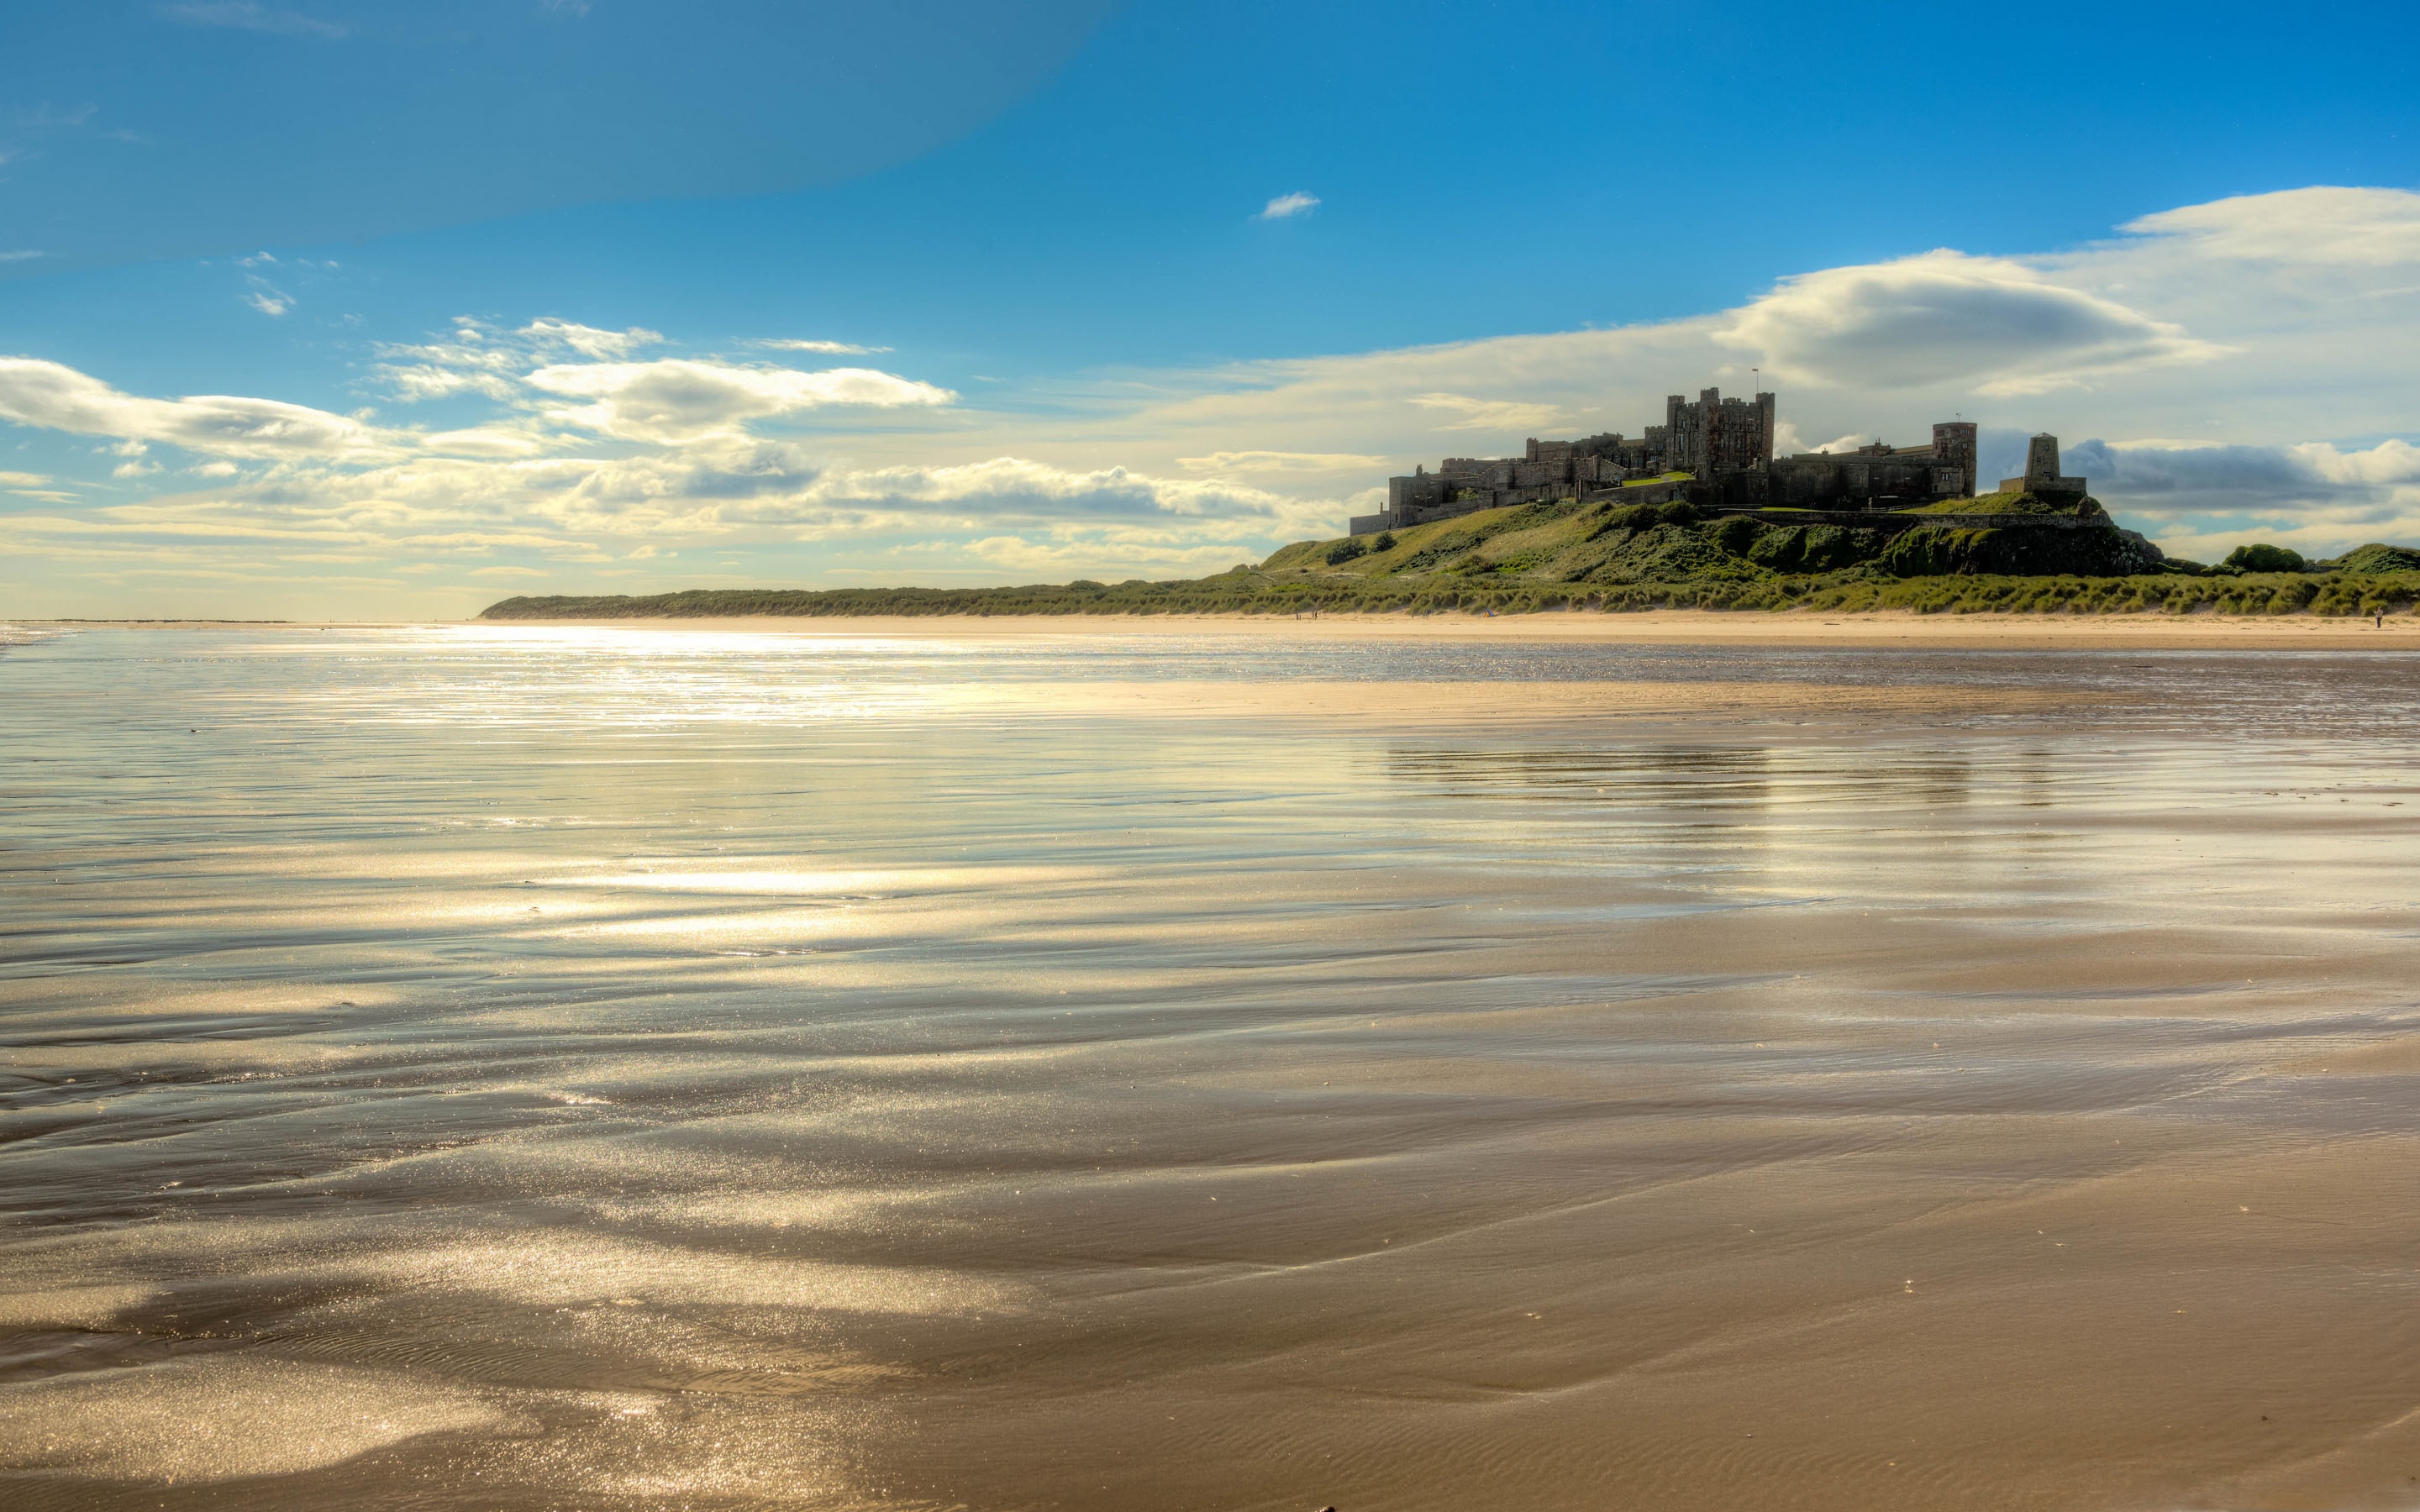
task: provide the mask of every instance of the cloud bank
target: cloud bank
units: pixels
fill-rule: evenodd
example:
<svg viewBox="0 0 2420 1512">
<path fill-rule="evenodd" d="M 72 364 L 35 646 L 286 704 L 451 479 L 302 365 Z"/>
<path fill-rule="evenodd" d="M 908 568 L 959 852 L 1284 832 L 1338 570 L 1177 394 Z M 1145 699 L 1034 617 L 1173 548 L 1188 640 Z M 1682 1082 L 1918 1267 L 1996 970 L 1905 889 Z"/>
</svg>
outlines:
<svg viewBox="0 0 2420 1512">
<path fill-rule="evenodd" d="M 79 581 L 120 595 L 151 582 L 288 594 L 298 613 L 373 596 L 459 613 L 507 579 L 570 593 L 744 582 L 997 581 L 1004 576 L 1168 577 L 1214 570 L 1336 529 L 1379 496 L 1386 475 L 1447 455 L 1517 453 L 1523 440 L 1660 424 L 1667 392 L 1776 387 L 1790 436 L 1918 440 L 1952 414 L 1982 424 L 1989 476 L 2015 470 L 2026 433 L 2051 429 L 2122 521 L 2191 556 L 2257 534 L 2322 553 L 2378 537 L 2420 542 L 2420 193 L 2318 187 L 2162 211 L 2089 246 L 2016 258 L 1936 250 L 1877 263 L 1793 273 L 1735 309 L 1677 320 L 1103 379 L 1066 379 L 983 407 L 930 378 L 867 365 L 792 366 L 690 350 L 650 328 L 460 319 L 440 334 L 380 347 L 363 378 L 386 416 L 243 396 L 144 397 L 40 355 L 0 359 L 0 421 L 96 446 L 89 469 L 51 462 L 0 478 L 0 541 L 51 583 Z M 881 347 L 771 335 L 738 344 L 758 352 L 863 357 Z"/>
<path fill-rule="evenodd" d="M 270 399 L 230 396 L 195 396 L 166 400 L 132 396 L 60 363 L 27 358 L 0 358 L 0 418 L 20 425 L 100 437 L 169 444 L 208 455 L 259 458 L 304 456 L 367 461 L 395 454 L 395 445 L 359 422 L 325 411 Z"/>
<path fill-rule="evenodd" d="M 1741 311 L 1716 338 L 1735 350 L 1761 355 L 1762 371 L 1785 381 L 1868 390 L 1907 390 L 1978 378 L 1972 391 L 1982 396 L 2034 394 L 2155 363 L 2208 362 L 2226 350 L 2112 300 L 2060 284 L 2021 262 L 1936 251 L 1900 261 L 1798 275 Z"/>
</svg>

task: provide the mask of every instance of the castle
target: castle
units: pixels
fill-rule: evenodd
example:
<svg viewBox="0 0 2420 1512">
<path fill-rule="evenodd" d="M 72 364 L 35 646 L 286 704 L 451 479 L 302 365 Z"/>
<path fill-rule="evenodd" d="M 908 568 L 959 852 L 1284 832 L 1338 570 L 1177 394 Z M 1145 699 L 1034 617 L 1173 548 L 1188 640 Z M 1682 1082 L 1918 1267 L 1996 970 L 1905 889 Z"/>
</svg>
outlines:
<svg viewBox="0 0 2420 1512">
<path fill-rule="evenodd" d="M 1776 400 L 1770 392 L 1744 401 L 1709 387 L 1694 401 L 1668 395 L 1665 422 L 1633 438 L 1611 432 L 1570 441 L 1528 440 L 1524 457 L 1496 459 L 1445 458 L 1436 471 L 1389 478 L 1387 509 L 1350 520 L 1351 534 L 1392 530 L 1501 506 L 1544 500 L 1607 498 L 1647 503 L 1683 498 L 1708 510 L 1747 512 L 1775 507 L 1826 512 L 1885 510 L 1973 496 L 1977 488 L 1978 426 L 1962 420 L 1934 424 L 1931 445 L 1894 448 L 1879 442 L 1847 453 L 1819 452 L 1775 457 Z M 2003 488 L 2083 494 L 2084 479 L 2059 477 L 2056 440 L 2035 437 L 2024 479 L 2004 481 Z"/>
</svg>

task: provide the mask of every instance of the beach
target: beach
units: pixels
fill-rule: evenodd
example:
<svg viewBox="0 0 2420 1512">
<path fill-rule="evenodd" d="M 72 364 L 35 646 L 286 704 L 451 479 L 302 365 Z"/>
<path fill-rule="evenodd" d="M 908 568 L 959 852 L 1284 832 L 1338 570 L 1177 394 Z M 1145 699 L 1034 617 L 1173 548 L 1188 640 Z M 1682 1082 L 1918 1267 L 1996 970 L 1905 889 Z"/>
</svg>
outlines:
<svg viewBox="0 0 2420 1512">
<path fill-rule="evenodd" d="M 2419 1443 L 2420 1338 L 2409 1310 L 2420 1026 L 2411 1011 L 2420 642 L 2362 623 L 1570 614 L 1485 620 L 900 621 L 70 629 L 0 653 L 0 769 L 14 841 L 0 884 L 8 1140 L 0 1167 L 0 1487 L 28 1506 L 775 1505 L 860 1507 L 2118 1509 L 2399 1505 Z"/>
<path fill-rule="evenodd" d="M 1308 639 L 1348 640 L 1559 641 L 1644 645 L 1958 647 L 2035 650 L 2158 648 L 2226 650 L 2370 649 L 2420 643 L 2420 617 L 2390 614 L 2375 625 L 2369 618 L 2321 615 L 1916 613 L 1899 610 L 1828 613 L 1663 609 L 1630 611 L 1553 610 L 1523 614 L 1281 614 L 814 616 L 421 622 L 265 622 L 251 627 L 302 630 L 464 626 L 540 634 L 572 628 L 906 638 L 1045 639 L 1110 634 L 1149 638 L 1213 636 L 1264 642 Z M 228 621 L 145 621 L 29 622 L 163 629 L 228 628 Z"/>
</svg>

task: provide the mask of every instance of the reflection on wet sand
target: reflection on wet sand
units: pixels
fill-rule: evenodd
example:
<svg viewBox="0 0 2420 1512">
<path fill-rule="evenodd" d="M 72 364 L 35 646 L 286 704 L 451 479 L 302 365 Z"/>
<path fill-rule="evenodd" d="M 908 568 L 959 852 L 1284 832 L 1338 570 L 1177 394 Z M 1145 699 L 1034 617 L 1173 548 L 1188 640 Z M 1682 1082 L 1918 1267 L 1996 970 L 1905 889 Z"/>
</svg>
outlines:
<svg viewBox="0 0 2420 1512">
<path fill-rule="evenodd" d="M 1423 686 L 1584 681 L 1592 647 L 1456 662 L 1451 648 L 1351 647 L 1401 716 L 1311 727 L 1279 695 L 1337 674 L 1328 650 L 1149 647 L 1166 676 L 1278 704 L 1275 720 L 1041 696 L 1148 673 L 1119 643 L 1008 647 L 714 638 L 85 633 L 0 656 L 0 794 L 12 818 L 0 879 L 8 1142 L 0 1145 L 0 1487 L 33 1506 L 1590 1507 L 2029 1508 L 2394 1506 L 2420 1474 L 2420 1327 L 2414 1321 L 2412 741 L 2376 711 L 2412 703 L 2414 662 L 2319 657 L 2263 680 L 2246 656 L 1991 657 L 1970 679 L 2037 695 L 2032 709 L 1772 696 L 1696 723 L 1678 696 L 1621 717 L 1587 700 L 1510 726 L 1425 705 Z M 1608 683 L 1956 687 L 1954 655 L 1637 656 L 1604 647 Z M 1016 700 L 908 700 L 893 690 L 1008 685 Z"/>
</svg>

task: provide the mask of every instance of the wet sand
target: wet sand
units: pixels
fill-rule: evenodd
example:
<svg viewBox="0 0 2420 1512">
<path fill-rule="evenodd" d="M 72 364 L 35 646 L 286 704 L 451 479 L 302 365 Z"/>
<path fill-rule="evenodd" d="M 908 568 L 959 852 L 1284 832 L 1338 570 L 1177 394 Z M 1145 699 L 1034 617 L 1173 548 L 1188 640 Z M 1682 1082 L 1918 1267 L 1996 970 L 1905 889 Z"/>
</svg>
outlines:
<svg viewBox="0 0 2420 1512">
<path fill-rule="evenodd" d="M 2413 905 L 2420 650 L 1971 646 L 1598 641 L 1457 624 L 1450 644 L 1311 626 L 821 622 L 756 635 L 723 626 L 77 633 L 2 655 L 0 1060 L 0 1489 L 28 1506 L 1550 1508 L 2328 1508 L 2409 1505 L 2420 1470 Z"/>
<path fill-rule="evenodd" d="M 1920 614 L 1900 611 L 1833 614 L 1663 609 L 1631 612 L 1558 611 L 1499 616 L 1396 614 L 926 617 L 785 618 L 569 622 L 481 622 L 539 629 L 557 624 L 721 632 L 862 634 L 921 638 L 1056 637 L 1109 634 L 1155 637 L 1218 636 L 1258 640 L 1550 641 L 1664 645 L 1960 647 L 2008 649 L 2361 649 L 2420 647 L 2420 617 L 2389 615 L 2381 625 L 2365 619 L 2322 616 Z"/>
</svg>

